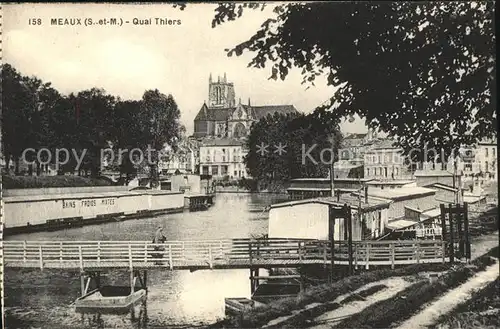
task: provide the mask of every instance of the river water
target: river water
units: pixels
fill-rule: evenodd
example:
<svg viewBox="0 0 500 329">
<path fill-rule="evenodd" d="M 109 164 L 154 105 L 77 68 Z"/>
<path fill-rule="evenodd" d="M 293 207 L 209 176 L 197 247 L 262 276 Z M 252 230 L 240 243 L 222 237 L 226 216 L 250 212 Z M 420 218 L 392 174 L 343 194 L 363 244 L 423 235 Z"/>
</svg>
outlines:
<svg viewBox="0 0 500 329">
<path fill-rule="evenodd" d="M 148 271 L 148 293 L 147 302 L 128 315 L 80 314 L 75 312 L 70 305 L 80 294 L 80 284 L 79 273 L 54 270 L 17 270 L 5 268 L 5 304 L 7 316 L 6 322 L 7 328 L 140 328 L 189 327 L 212 323 L 224 317 L 224 297 L 250 297 L 249 270 L 205 270 L 196 272 L 155 270 Z M 51 232 L 44 232 L 16 235 L 5 240 L 151 240 L 158 225 L 163 225 L 166 237 L 170 240 L 194 240 L 244 238 L 266 234 L 268 227 L 267 212 L 262 211 L 265 206 L 286 200 L 286 196 L 263 194 L 246 194 L 226 193 L 217 195 L 215 205 L 207 211 L 172 214 L 150 218 L 124 221 Z M 109 271 L 102 284 L 112 283 L 127 286 L 129 282 L 129 274 L 125 271 Z"/>
</svg>

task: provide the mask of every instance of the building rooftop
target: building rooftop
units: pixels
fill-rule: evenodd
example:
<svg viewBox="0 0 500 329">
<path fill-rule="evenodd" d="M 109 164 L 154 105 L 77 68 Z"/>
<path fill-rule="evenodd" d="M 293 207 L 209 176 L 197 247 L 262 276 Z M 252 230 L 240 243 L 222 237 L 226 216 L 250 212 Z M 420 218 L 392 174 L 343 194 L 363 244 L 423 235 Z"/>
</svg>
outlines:
<svg viewBox="0 0 500 329">
<path fill-rule="evenodd" d="M 434 177 L 438 176 L 443 177 L 453 177 L 454 174 L 445 170 L 416 170 L 414 174 L 415 177 Z M 457 169 L 457 176 L 461 176 L 461 171 Z"/>
<path fill-rule="evenodd" d="M 368 185 L 403 185 L 412 184 L 416 182 L 413 180 L 373 180 L 366 183 Z"/>
<path fill-rule="evenodd" d="M 213 139 L 207 139 L 202 142 L 202 147 L 205 146 L 242 146 L 246 143 L 242 140 L 231 138 L 215 138 Z"/>
<path fill-rule="evenodd" d="M 320 182 L 330 182 L 330 178 L 326 178 L 320 177 L 322 178 L 300 178 L 292 179 L 291 182 L 315 182 L 313 181 Z M 359 182 L 357 181 L 366 182 L 370 181 L 373 179 L 363 178 L 345 178 L 339 179 L 341 178 L 335 178 L 334 181 L 346 181 Z"/>
<path fill-rule="evenodd" d="M 388 189 L 368 188 L 368 196 L 374 196 L 394 200 L 408 199 L 412 199 L 416 197 L 423 196 L 433 195 L 437 192 L 434 190 L 429 188 L 419 187 L 404 187 L 396 189 Z"/>
<path fill-rule="evenodd" d="M 308 204 L 314 203 L 331 205 L 341 207 L 347 204 L 354 208 L 361 206 L 361 209 L 366 212 L 375 210 L 380 209 L 388 209 L 391 202 L 391 200 L 375 197 L 368 196 L 368 203 L 363 196 L 359 196 L 353 193 L 347 193 L 345 194 L 340 194 L 339 197 L 323 197 L 293 201 L 275 204 L 270 207 L 272 209 L 284 207 L 289 207 L 297 205 Z"/>
</svg>

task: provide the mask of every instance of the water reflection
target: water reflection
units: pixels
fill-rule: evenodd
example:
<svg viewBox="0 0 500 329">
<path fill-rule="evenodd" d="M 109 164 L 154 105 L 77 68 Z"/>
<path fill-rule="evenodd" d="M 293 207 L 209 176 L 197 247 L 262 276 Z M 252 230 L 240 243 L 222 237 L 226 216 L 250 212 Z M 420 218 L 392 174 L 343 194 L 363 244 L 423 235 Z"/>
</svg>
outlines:
<svg viewBox="0 0 500 329">
<path fill-rule="evenodd" d="M 152 328 L 178 326 L 188 327 L 210 323 L 224 317 L 224 297 L 250 297 L 249 270 L 206 270 L 193 272 L 156 270 L 148 271 L 148 290 L 147 303 L 138 308 L 134 315 L 85 314 L 83 318 L 68 306 L 80 293 L 79 274 L 54 270 L 16 270 L 5 268 L 5 280 L 6 308 L 21 310 L 35 327 L 56 329 L 101 328 Z M 213 207 L 206 211 L 199 212 L 171 214 L 157 217 L 69 229 L 60 231 L 26 234 L 8 237 L 11 240 L 150 240 L 159 223 L 163 225 L 165 234 L 169 240 L 223 239 L 248 237 L 266 234 L 268 228 L 267 213 L 262 210 L 270 204 L 285 200 L 286 196 L 257 194 L 219 194 Z M 120 270 L 108 271 L 102 284 L 124 285 L 129 279 L 129 272 Z M 17 328 L 12 324 L 6 323 L 8 328 Z"/>
</svg>

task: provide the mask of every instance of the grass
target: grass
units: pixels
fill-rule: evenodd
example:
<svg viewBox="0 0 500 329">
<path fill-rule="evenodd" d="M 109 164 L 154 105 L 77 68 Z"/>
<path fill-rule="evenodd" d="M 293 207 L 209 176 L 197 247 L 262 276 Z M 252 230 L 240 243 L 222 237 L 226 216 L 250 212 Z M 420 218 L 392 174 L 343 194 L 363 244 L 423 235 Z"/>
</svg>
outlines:
<svg viewBox="0 0 500 329">
<path fill-rule="evenodd" d="M 302 309 L 306 305 L 314 303 L 326 303 L 334 300 L 339 296 L 343 295 L 358 289 L 369 283 L 379 281 L 391 277 L 412 275 L 419 272 L 430 271 L 443 271 L 449 269 L 449 264 L 415 264 L 417 265 L 408 266 L 393 270 L 389 269 L 376 270 L 362 273 L 362 274 L 344 278 L 331 284 L 324 284 L 312 287 L 304 292 L 296 298 L 284 298 L 269 304 L 246 311 L 238 318 L 227 319 L 213 325 L 212 328 L 224 327 L 233 328 L 237 327 L 244 328 L 255 328 L 260 327 L 266 324 L 270 321 L 281 316 L 291 315 L 293 311 Z"/>
<path fill-rule="evenodd" d="M 500 328 L 500 297 L 498 293 L 500 290 L 500 280 L 498 277 L 497 279 L 476 293 L 469 301 L 459 306 L 451 312 L 439 318 L 436 324 L 430 329 L 436 329 L 444 327 L 453 328 L 471 329 L 478 328 L 486 328 L 490 327 L 495 328 Z"/>
<path fill-rule="evenodd" d="M 302 328 L 307 326 L 308 321 L 312 319 L 321 315 L 321 314 L 335 310 L 346 304 L 359 300 L 363 300 L 367 297 L 372 295 L 388 287 L 382 284 L 372 286 L 357 293 L 353 293 L 338 303 L 336 302 L 326 303 L 315 306 L 301 312 L 287 320 L 284 321 L 279 324 L 279 328 Z"/>
<path fill-rule="evenodd" d="M 390 299 L 381 301 L 368 307 L 361 312 L 341 322 L 336 326 L 339 328 L 387 328 L 397 322 L 401 322 L 408 319 L 420 309 L 425 304 L 433 300 L 449 290 L 458 286 L 466 281 L 475 274 L 483 270 L 495 262 L 490 256 L 498 258 L 498 246 L 486 254 L 473 261 L 471 266 L 460 265 L 453 268 L 441 277 L 436 282 L 421 281 L 400 292 Z"/>
<path fill-rule="evenodd" d="M 110 186 L 111 184 L 109 180 L 101 178 L 88 178 L 77 176 L 68 176 L 64 175 L 60 176 L 16 176 L 4 175 L 2 178 L 3 188 L 8 189 L 40 188 L 61 187 L 75 187 L 98 186 Z"/>
</svg>

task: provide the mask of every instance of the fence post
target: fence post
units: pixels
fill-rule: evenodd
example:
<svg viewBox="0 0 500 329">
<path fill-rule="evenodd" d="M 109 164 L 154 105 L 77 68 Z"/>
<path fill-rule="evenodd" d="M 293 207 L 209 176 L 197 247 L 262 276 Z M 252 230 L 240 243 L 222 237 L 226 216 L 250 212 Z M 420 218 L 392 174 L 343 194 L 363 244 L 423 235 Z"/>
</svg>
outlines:
<svg viewBox="0 0 500 329">
<path fill-rule="evenodd" d="M 248 246 L 249 250 L 248 249 L 249 255 L 249 260 L 251 266 L 252 264 L 252 256 L 253 258 L 252 251 L 252 242 L 250 241 Z"/>
<path fill-rule="evenodd" d="M 59 245 L 60 245 L 59 257 L 60 263 L 61 266 L 63 263 L 63 244 L 61 241 Z"/>
<path fill-rule="evenodd" d="M 464 221 L 465 241 L 465 248 L 466 258 L 468 262 L 471 260 L 471 249 L 469 237 L 469 227 L 468 208 L 468 204 L 466 203 L 464 203 Z"/>
<path fill-rule="evenodd" d="M 391 262 L 391 269 L 394 269 L 395 267 L 395 247 L 394 243 L 390 243 Z"/>
<path fill-rule="evenodd" d="M 185 260 L 185 243 L 186 242 L 182 241 L 182 259 Z"/>
<path fill-rule="evenodd" d="M 354 255 L 355 253 L 354 260 L 354 264 L 356 271 L 358 268 L 358 256 L 359 258 L 358 248 L 359 244 L 357 243 L 355 244 L 354 245 Z"/>
<path fill-rule="evenodd" d="M 128 246 L 129 262 L 129 266 L 131 272 L 133 268 L 133 266 L 132 251 L 131 244 L 129 244 Z M 132 274 L 133 276 L 133 271 Z M 133 290 L 132 291 L 133 293 Z"/>
<path fill-rule="evenodd" d="M 420 245 L 419 241 L 415 241 L 417 242 L 416 245 L 416 251 L 415 249 L 416 255 L 416 263 L 419 264 L 420 262 Z"/>
<path fill-rule="evenodd" d="M 27 259 L 27 250 L 26 250 L 27 248 L 26 241 L 23 241 L 23 262 L 26 263 Z"/>
<path fill-rule="evenodd" d="M 83 260 L 82 249 L 81 245 L 78 246 L 79 254 L 80 270 L 83 271 Z"/>
<path fill-rule="evenodd" d="M 100 264 L 101 258 L 101 243 L 102 242 L 98 241 L 97 252 L 97 256 L 98 264 Z"/>
<path fill-rule="evenodd" d="M 43 270 L 43 259 L 42 246 L 39 246 L 39 261 L 40 269 Z"/>
<path fill-rule="evenodd" d="M 209 263 L 210 269 L 213 269 L 213 262 L 212 251 L 212 247 L 210 243 L 209 245 Z"/>
<path fill-rule="evenodd" d="M 144 249 L 144 263 L 147 263 L 148 261 L 148 242 L 145 242 Z"/>
<path fill-rule="evenodd" d="M 323 253 L 324 267 L 326 267 L 327 263 L 327 247 L 328 247 L 326 242 L 323 242 Z"/>
<path fill-rule="evenodd" d="M 446 210 L 444 204 L 441 204 L 440 206 L 441 212 L 441 216 L 442 232 L 441 234 L 444 248 L 443 253 L 443 260 L 445 259 L 446 255 L 446 247 L 447 243 L 446 236 Z"/>
<path fill-rule="evenodd" d="M 220 258 L 223 258 L 224 257 L 223 246 L 223 242 L 224 241 L 220 240 Z"/>
<path fill-rule="evenodd" d="M 368 243 L 366 246 L 366 247 L 365 266 L 366 269 L 369 269 L 369 262 L 370 254 L 371 244 Z"/>
<path fill-rule="evenodd" d="M 450 203 L 448 210 L 449 217 L 450 235 L 450 263 L 453 263 L 454 261 L 454 237 L 453 218 L 452 206 Z"/>
<path fill-rule="evenodd" d="M 170 243 L 168 246 L 169 258 L 169 262 L 170 270 L 173 270 L 173 263 L 172 250 L 172 246 Z"/>
</svg>

